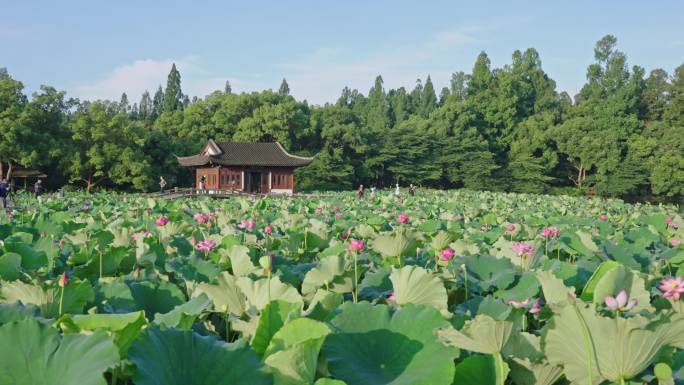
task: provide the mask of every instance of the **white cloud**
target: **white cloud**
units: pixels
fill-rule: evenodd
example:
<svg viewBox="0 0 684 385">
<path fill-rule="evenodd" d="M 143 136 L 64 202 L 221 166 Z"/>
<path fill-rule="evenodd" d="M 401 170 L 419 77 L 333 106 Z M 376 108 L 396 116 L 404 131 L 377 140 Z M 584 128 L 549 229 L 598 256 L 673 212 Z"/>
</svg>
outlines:
<svg viewBox="0 0 684 385">
<path fill-rule="evenodd" d="M 418 77 L 424 78 L 429 72 L 432 80 L 445 85 L 454 69 L 448 60 L 459 48 L 469 46 L 479 41 L 475 36 L 463 30 L 440 32 L 417 46 L 401 46 L 389 47 L 377 52 L 360 57 L 340 47 L 335 47 L 319 49 L 297 61 L 281 64 L 293 94 L 299 98 L 304 98 L 316 104 L 335 101 L 344 86 L 358 89 L 366 94 L 377 75 L 382 75 L 386 89 L 401 86 L 412 87 Z"/>
<path fill-rule="evenodd" d="M 234 74 L 217 74 L 205 69 L 199 56 L 189 56 L 177 59 L 142 59 L 118 67 L 98 80 L 76 86 L 70 93 L 79 98 L 89 100 L 104 99 L 117 100 L 124 91 L 130 100 L 135 102 L 146 89 L 153 93 L 161 83 L 164 88 L 170 67 L 175 63 L 181 74 L 183 92 L 189 95 L 203 97 L 215 90 L 222 90 L 226 80 L 230 81 L 234 92 L 261 90 L 269 88 L 277 88 L 282 77 L 286 78 L 294 96 L 318 104 L 335 101 L 344 86 L 356 88 L 365 93 L 372 85 L 376 76 L 382 74 L 386 88 L 404 86 L 412 88 L 418 77 L 424 78 L 429 73 L 436 84 L 446 85 L 451 74 L 454 70 L 453 55 L 461 53 L 460 48 L 472 47 L 474 43 L 482 41 L 472 35 L 471 30 L 455 30 L 441 32 L 418 44 L 391 46 L 369 54 L 362 55 L 340 46 L 318 49 L 297 60 L 278 64 L 267 74 L 246 73 Z M 471 60 L 473 55 L 468 54 L 466 59 Z"/>
<path fill-rule="evenodd" d="M 196 56 L 189 56 L 179 59 L 165 59 L 161 60 L 149 59 L 137 60 L 130 64 L 123 65 L 116 68 L 99 80 L 77 86 L 72 91 L 73 95 L 84 100 L 93 100 L 102 99 L 117 100 L 124 91 L 132 102 L 136 102 L 146 89 L 153 95 L 159 85 L 165 87 L 168 74 L 174 62 L 180 72 L 183 92 L 191 96 L 198 96 L 202 97 L 216 90 L 223 90 L 226 80 L 230 81 L 234 91 L 250 90 L 257 85 L 257 79 L 247 76 L 247 80 L 240 79 L 228 76 L 215 76 L 201 66 L 201 58 Z"/>
</svg>

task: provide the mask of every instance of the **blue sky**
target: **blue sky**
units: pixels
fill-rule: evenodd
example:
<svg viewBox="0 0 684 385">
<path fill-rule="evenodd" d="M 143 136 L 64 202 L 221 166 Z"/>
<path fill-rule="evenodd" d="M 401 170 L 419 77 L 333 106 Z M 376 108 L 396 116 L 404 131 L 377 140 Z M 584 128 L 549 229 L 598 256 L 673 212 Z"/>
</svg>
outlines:
<svg viewBox="0 0 684 385">
<path fill-rule="evenodd" d="M 557 81 L 558 89 L 576 93 L 584 82 L 586 66 L 593 61 L 593 44 L 606 33 L 618 36 L 619 49 L 627 53 L 630 65 L 638 64 L 649 70 L 660 67 L 671 73 L 684 59 L 684 1 L 352 1 L 165 1 L 46 1 L 0 0 L 0 67 L 5 67 L 32 92 L 42 84 L 48 84 L 67 91 L 68 95 L 87 99 L 118 98 L 124 90 L 132 101 L 138 101 L 142 92 L 164 82 L 173 61 L 181 70 L 183 90 L 190 95 L 204 96 L 230 80 L 236 92 L 278 87 L 282 78 L 286 77 L 294 96 L 318 104 L 335 100 L 345 85 L 367 92 L 377 74 L 382 74 L 386 87 L 413 87 L 416 79 L 431 75 L 438 90 L 447 84 L 451 73 L 460 70 L 469 72 L 479 51 L 487 51 L 495 67 L 509 63 L 512 51 L 534 47 L 539 51 L 544 69 Z"/>
</svg>

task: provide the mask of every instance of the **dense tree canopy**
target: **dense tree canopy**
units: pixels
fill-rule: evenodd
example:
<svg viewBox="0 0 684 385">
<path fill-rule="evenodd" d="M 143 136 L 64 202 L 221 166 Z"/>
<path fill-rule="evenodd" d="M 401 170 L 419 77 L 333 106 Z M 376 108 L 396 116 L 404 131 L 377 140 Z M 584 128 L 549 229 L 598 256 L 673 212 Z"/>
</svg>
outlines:
<svg viewBox="0 0 684 385">
<path fill-rule="evenodd" d="M 617 39 L 609 34 L 597 42 L 594 50 L 595 62 L 586 69 L 586 83 L 575 97 L 557 91 L 555 82 L 545 72 L 537 50 L 514 51 L 510 64 L 495 69 L 484 51 L 477 57 L 471 72 L 454 72 L 449 86 L 437 92 L 430 76 L 416 81 L 414 88 L 387 89 L 380 74 L 366 94 L 345 86 L 337 102 L 314 107 L 291 96 L 289 83 L 284 78 L 277 91 L 233 94 L 230 83 L 203 98 L 190 98 L 182 92 L 180 72 L 173 65 L 164 90 L 160 85 L 153 96 L 146 90 L 139 101 L 130 106 L 129 95 L 123 94 L 120 100 L 91 102 L 67 99 L 65 94 L 45 85 L 31 99 L 24 94 L 23 84 L 0 68 L 0 173 L 7 173 L 12 165 L 39 166 L 50 172 L 52 187 L 71 182 L 89 188 L 100 186 L 140 190 L 152 189 L 159 174 L 178 185 L 189 184 L 189 173 L 176 164 L 174 155 L 194 154 L 209 136 L 220 140 L 259 141 L 279 141 L 293 153 L 316 156 L 311 166 L 298 170 L 299 189 L 350 189 L 360 184 L 382 186 L 413 183 L 426 186 L 550 193 L 585 193 L 632 198 L 680 200 L 684 197 L 684 64 L 671 75 L 662 69 L 653 69 L 647 76 L 640 66 L 629 67 L 626 55 L 617 49 Z"/>
</svg>

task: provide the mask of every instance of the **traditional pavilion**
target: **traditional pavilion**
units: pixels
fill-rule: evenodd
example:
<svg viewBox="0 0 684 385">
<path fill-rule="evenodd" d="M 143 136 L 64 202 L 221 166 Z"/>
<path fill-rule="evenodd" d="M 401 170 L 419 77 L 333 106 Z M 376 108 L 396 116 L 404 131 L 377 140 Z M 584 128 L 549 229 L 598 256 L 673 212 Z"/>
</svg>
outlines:
<svg viewBox="0 0 684 385">
<path fill-rule="evenodd" d="M 204 189 L 209 190 L 234 190 L 252 193 L 275 193 L 292 194 L 294 190 L 294 169 L 310 164 L 313 158 L 290 155 L 279 142 L 262 143 L 228 142 L 219 142 L 209 139 L 199 154 L 186 157 L 176 157 L 182 166 L 194 168 L 195 172 L 195 186 L 199 188 L 201 178 L 204 177 Z"/>
</svg>

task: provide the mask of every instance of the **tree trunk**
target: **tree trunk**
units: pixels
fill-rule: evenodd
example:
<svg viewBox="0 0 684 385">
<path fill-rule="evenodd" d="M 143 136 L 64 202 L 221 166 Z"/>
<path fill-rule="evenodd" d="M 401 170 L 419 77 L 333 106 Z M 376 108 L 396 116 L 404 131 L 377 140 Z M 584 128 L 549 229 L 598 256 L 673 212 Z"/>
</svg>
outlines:
<svg viewBox="0 0 684 385">
<path fill-rule="evenodd" d="M 87 192 L 90 193 L 92 192 L 93 185 L 92 178 L 92 174 L 91 177 L 90 175 L 86 181 L 87 185 Z"/>
<path fill-rule="evenodd" d="M 13 164 L 11 161 L 9 162 L 8 163 L 8 169 L 6 177 L 7 180 L 10 181 L 12 176 Z"/>
</svg>

